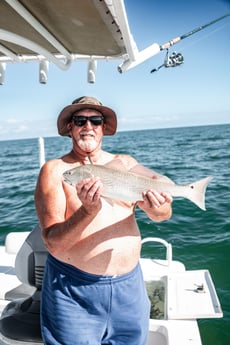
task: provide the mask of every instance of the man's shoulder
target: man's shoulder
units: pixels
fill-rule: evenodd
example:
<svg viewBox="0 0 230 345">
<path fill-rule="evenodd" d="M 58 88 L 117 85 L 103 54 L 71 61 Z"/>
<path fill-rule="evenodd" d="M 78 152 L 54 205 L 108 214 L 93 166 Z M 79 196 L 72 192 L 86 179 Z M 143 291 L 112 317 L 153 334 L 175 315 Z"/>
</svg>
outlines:
<svg viewBox="0 0 230 345">
<path fill-rule="evenodd" d="M 43 165 L 42 170 L 42 172 L 46 174 L 53 175 L 58 175 L 68 169 L 67 165 L 63 160 L 62 158 L 57 158 L 49 160 Z"/>
<path fill-rule="evenodd" d="M 44 164 L 44 168 L 45 167 L 49 169 L 55 167 L 59 167 L 63 165 L 64 165 L 64 163 L 62 159 L 60 158 L 56 158 L 54 159 L 49 160 Z"/>
</svg>

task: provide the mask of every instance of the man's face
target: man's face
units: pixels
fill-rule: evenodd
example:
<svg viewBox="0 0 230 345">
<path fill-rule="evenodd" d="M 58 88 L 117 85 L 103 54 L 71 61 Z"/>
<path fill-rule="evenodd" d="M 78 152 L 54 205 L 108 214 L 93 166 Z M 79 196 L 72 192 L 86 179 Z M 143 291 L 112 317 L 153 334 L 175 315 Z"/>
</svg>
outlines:
<svg viewBox="0 0 230 345">
<path fill-rule="evenodd" d="M 93 151 L 100 146 L 102 141 L 103 133 L 105 126 L 102 115 L 99 111 L 92 109 L 82 109 L 75 113 L 74 113 L 72 121 L 70 124 L 71 126 L 71 135 L 74 141 L 82 151 L 89 153 Z"/>
</svg>

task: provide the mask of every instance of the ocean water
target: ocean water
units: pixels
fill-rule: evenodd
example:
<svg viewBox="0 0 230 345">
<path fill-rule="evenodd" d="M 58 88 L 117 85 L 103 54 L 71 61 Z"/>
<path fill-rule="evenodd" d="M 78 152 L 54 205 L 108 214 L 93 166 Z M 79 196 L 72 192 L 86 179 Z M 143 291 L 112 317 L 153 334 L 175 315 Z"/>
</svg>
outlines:
<svg viewBox="0 0 230 345">
<path fill-rule="evenodd" d="M 173 216 L 169 221 L 160 223 L 152 223 L 141 210 L 136 211 L 137 220 L 143 237 L 151 236 L 163 238 L 173 245 L 173 258 L 183 262 L 187 269 L 209 269 L 225 316 L 219 319 L 204 319 L 199 321 L 203 345 L 230 345 L 230 276 L 229 272 L 230 258 L 230 135 L 230 125 L 196 127 L 123 132 L 119 132 L 115 137 L 104 137 L 104 149 L 113 152 L 127 153 L 132 155 L 142 164 L 168 176 L 178 184 L 189 183 L 209 175 L 214 176 L 206 191 L 206 212 L 202 211 L 189 201 L 184 199 L 175 199 L 173 203 Z M 1 218 L 0 227 L 0 244 L 3 244 L 7 233 L 13 231 L 30 231 L 37 222 L 33 199 L 33 194 L 39 170 L 38 151 L 38 139 L 27 139 L 26 140 L 0 141 L 0 214 Z M 70 150 L 71 142 L 69 138 L 53 137 L 55 138 L 45 138 L 46 160 L 60 156 Z M 141 255 L 161 258 L 165 257 L 165 251 L 161 246 L 153 245 L 149 246 L 145 245 Z"/>
</svg>

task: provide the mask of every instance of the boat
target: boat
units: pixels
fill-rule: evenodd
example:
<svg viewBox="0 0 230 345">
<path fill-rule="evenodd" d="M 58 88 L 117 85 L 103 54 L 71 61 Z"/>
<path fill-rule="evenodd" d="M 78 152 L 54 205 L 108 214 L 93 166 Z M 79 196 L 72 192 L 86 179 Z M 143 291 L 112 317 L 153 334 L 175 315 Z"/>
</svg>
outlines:
<svg viewBox="0 0 230 345">
<path fill-rule="evenodd" d="M 192 35 L 230 16 L 230 12 L 223 15 L 189 32 L 161 44 L 155 42 L 143 49 L 139 50 L 130 30 L 124 0 L 68 0 L 64 3 L 60 0 L 32 0 L 1 0 L 0 5 L 0 85 L 4 84 L 7 65 L 13 63 L 20 63 L 37 62 L 39 66 L 39 82 L 43 84 L 47 82 L 50 62 L 63 71 L 69 70 L 75 61 L 88 61 L 87 79 L 89 83 L 94 83 L 96 79 L 97 62 L 101 60 L 109 61 L 114 60 L 120 61 L 117 67 L 118 73 L 123 73 L 135 67 L 163 51 L 167 51 L 163 64 L 157 68 L 152 70 L 151 74 L 163 67 L 167 68 L 179 66 L 184 62 L 183 54 L 174 52 L 169 56 L 169 48 Z"/>
<path fill-rule="evenodd" d="M 0 84 L 4 84 L 4 77 L 6 72 L 7 64 L 14 63 L 39 62 L 39 82 L 47 83 L 49 62 L 51 62 L 65 72 L 75 61 L 88 61 L 88 83 L 95 83 L 97 60 L 119 60 L 118 70 L 121 74 L 160 52 L 160 45 L 155 43 L 143 50 L 139 51 L 131 34 L 123 0 L 114 1 L 86 0 L 82 1 L 68 0 L 64 3 L 59 0 L 36 0 L 32 1 L 26 0 L 2 0 L 0 4 L 1 17 L 0 22 Z"/>
<path fill-rule="evenodd" d="M 197 318 L 218 318 L 223 316 L 221 308 L 209 270 L 186 270 L 184 264 L 172 259 L 172 245 L 160 238 L 149 238 L 142 239 L 142 245 L 146 245 L 150 242 L 162 244 L 166 249 L 166 256 L 164 260 L 155 258 L 139 258 L 149 298 L 151 302 L 151 310 L 149 324 L 149 337 L 146 345 L 202 345 L 200 334 L 197 322 Z M 41 230 L 37 224 L 31 232 L 9 233 L 6 238 L 5 246 L 0 246 L 0 310 L 1 314 L 0 327 L 0 345 L 43 344 L 40 329 L 40 295 L 42 284 L 42 280 L 47 253 L 41 238 Z"/>
<path fill-rule="evenodd" d="M 97 62 L 101 60 L 119 60 L 118 72 L 123 73 L 162 51 L 179 40 L 173 40 L 163 45 L 155 43 L 141 51 L 139 51 L 130 31 L 128 20 L 123 0 L 68 0 L 64 1 L 60 0 L 1 0 L 0 5 L 1 16 L 0 21 L 0 84 L 4 84 L 4 78 L 8 64 L 36 62 L 39 64 L 39 83 L 47 83 L 49 63 L 52 63 L 64 71 L 71 68 L 72 63 L 83 60 L 88 61 L 88 67 L 87 78 L 89 83 L 94 83 L 96 79 Z M 172 245 L 161 238 L 144 238 L 142 242 L 144 247 L 152 243 L 161 243 L 166 249 L 165 259 L 140 257 L 140 261 L 148 294 L 151 301 L 151 312 L 149 322 L 149 337 L 146 345 L 156 344 L 161 345 L 202 345 L 197 319 L 202 318 L 219 318 L 223 315 L 213 281 L 208 270 L 204 269 L 188 271 L 183 263 L 172 259 Z M 40 329 L 40 295 L 43 275 L 47 252 L 42 241 L 39 225 L 35 225 L 33 231 L 19 232 L 14 232 L 7 234 L 4 245 L 0 246 L 0 345 L 10 344 L 21 345 L 42 344 Z M 44 161 L 44 151 L 41 143 L 40 156 L 40 166 Z"/>
</svg>

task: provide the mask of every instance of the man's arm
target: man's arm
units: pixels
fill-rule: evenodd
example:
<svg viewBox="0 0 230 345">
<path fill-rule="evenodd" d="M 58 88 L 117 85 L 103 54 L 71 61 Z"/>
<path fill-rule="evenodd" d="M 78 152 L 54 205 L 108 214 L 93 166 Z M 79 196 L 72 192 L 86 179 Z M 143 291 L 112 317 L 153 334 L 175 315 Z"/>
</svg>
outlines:
<svg viewBox="0 0 230 345">
<path fill-rule="evenodd" d="M 42 230 L 42 236 L 48 250 L 55 255 L 55 254 L 66 251 L 76 244 L 79 240 L 83 231 L 94 218 L 100 209 L 101 205 L 100 197 L 101 183 L 98 179 L 84 180 L 77 187 L 78 199 L 76 195 L 76 211 L 66 219 L 67 201 L 63 186 L 62 171 L 57 160 L 47 162 L 42 168 L 38 180 L 35 192 L 35 206 Z"/>
</svg>

